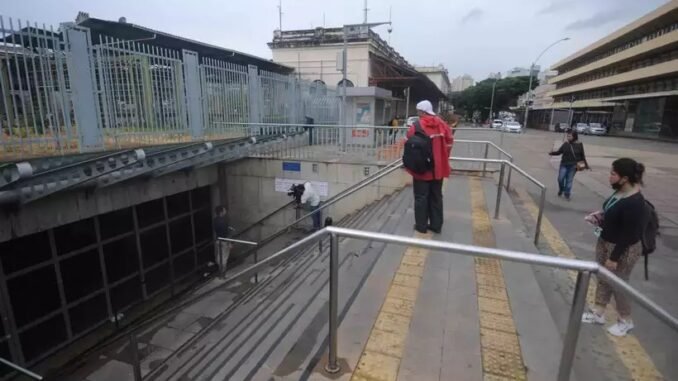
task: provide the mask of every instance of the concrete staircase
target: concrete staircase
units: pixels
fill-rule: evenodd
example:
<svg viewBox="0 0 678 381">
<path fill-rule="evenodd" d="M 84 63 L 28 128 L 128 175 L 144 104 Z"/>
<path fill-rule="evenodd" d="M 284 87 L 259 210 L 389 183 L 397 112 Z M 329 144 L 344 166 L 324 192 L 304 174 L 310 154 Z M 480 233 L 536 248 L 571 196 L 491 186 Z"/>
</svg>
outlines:
<svg viewBox="0 0 678 381">
<path fill-rule="evenodd" d="M 140 337 L 144 380 L 538 380 L 554 380 L 557 373 L 569 300 L 554 296 L 539 269 L 527 265 L 476 258 L 374 242 L 344 239 L 340 241 L 339 300 L 339 351 L 341 370 L 339 374 L 329 375 L 324 371 L 328 337 L 328 242 L 323 242 L 323 251 L 316 244 L 285 259 L 260 276 L 258 284 L 244 283 L 219 292 L 180 313 L 165 327 L 152 329 Z M 503 197 L 499 220 L 490 219 L 488 211 L 494 210 L 496 186 L 493 179 L 455 175 L 445 183 L 445 223 L 441 235 L 432 235 L 431 239 L 537 253 L 530 236 L 533 228 L 507 196 Z M 341 221 L 339 225 L 368 231 L 413 236 L 412 189 L 407 188 L 366 207 Z M 119 347 L 118 352 L 95 370 L 84 371 L 82 379 L 93 381 L 132 379 L 127 347 Z M 576 359 L 572 379 L 632 379 L 629 375 L 613 373 L 615 377 L 606 377 L 617 362 L 602 364 L 583 355 Z M 615 351 L 604 344 L 593 351 L 610 354 Z M 591 352 L 580 344 L 580 353 Z"/>
</svg>

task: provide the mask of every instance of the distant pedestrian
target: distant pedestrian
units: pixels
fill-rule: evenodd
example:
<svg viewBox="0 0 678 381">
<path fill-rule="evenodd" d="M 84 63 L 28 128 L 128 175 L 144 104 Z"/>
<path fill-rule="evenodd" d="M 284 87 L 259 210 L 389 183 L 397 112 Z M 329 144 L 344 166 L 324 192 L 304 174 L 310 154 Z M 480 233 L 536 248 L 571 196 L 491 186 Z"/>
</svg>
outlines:
<svg viewBox="0 0 678 381">
<path fill-rule="evenodd" d="M 453 140 L 449 126 L 433 112 L 432 104 L 425 100 L 418 103 L 416 107 L 419 118 L 409 129 L 407 133 L 407 140 L 403 158 L 403 163 L 413 179 L 415 221 L 415 230 L 421 233 L 425 233 L 429 230 L 440 234 L 443 224 L 443 206 L 442 191 L 443 179 L 450 175 L 451 169 L 449 162 L 449 158 Z"/>
<path fill-rule="evenodd" d="M 320 197 L 310 182 L 306 182 L 304 185 L 304 191 L 302 195 L 300 200 L 302 205 L 306 205 L 307 210 L 314 213 L 312 215 L 313 226 L 313 230 L 316 231 L 321 229 L 321 220 L 322 214 L 320 209 Z"/>
<path fill-rule="evenodd" d="M 233 231 L 233 228 L 229 227 L 226 220 L 227 211 L 224 206 L 220 205 L 215 208 L 215 217 L 213 221 L 213 230 L 217 239 L 215 245 L 215 262 L 221 274 L 223 274 L 226 270 L 227 264 L 229 257 L 231 247 L 230 243 L 219 240 L 219 238 L 228 238 L 231 231 Z"/>
<path fill-rule="evenodd" d="M 391 127 L 391 128 L 389 132 L 389 138 L 390 144 L 395 144 L 396 140 L 396 137 L 399 125 L 397 118 L 395 116 L 389 121 L 388 126 Z"/>
<path fill-rule="evenodd" d="M 586 217 L 588 221 L 597 226 L 596 233 L 599 237 L 596 247 L 596 261 L 622 279 L 628 281 L 633 267 L 643 252 L 642 238 L 644 226 L 643 216 L 646 206 L 646 202 L 640 191 L 643 183 L 644 165 L 628 158 L 622 158 L 613 162 L 609 178 L 609 182 L 615 193 L 603 203 L 603 210 Z M 625 336 L 634 326 L 631 316 L 631 306 L 627 297 L 623 292 L 619 292 L 599 278 L 596 290 L 595 307 L 590 309 L 583 314 L 582 321 L 587 323 L 606 324 L 604 312 L 613 295 L 618 316 L 617 323 L 608 328 L 608 332 L 615 336 Z"/>
<path fill-rule="evenodd" d="M 571 193 L 573 182 L 576 172 L 586 169 L 590 169 L 585 155 L 584 146 L 578 139 L 578 133 L 573 130 L 567 133 L 567 139 L 558 150 L 548 153 L 553 156 L 562 156 L 558 175 L 559 197 L 564 196 L 569 201 L 571 197 Z"/>
</svg>

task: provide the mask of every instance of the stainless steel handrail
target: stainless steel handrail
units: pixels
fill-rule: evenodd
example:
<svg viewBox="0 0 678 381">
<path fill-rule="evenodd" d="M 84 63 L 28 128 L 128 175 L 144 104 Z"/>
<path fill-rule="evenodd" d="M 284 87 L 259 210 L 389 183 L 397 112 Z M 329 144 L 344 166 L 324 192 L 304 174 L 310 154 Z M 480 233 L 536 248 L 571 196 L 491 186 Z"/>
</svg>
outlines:
<svg viewBox="0 0 678 381">
<path fill-rule="evenodd" d="M 226 238 L 218 237 L 217 239 L 218 241 L 222 241 L 241 244 L 252 246 L 258 246 L 258 243 L 256 242 L 249 241 L 236 239 L 230 238 Z"/>
<path fill-rule="evenodd" d="M 618 290 L 625 293 L 672 329 L 678 331 L 678 318 L 673 316 L 663 308 L 609 271 L 595 262 L 514 251 L 400 236 L 335 227 L 327 227 L 279 251 L 266 259 L 227 278 L 222 286 L 226 285 L 244 278 L 277 261 L 300 248 L 314 243 L 329 235 L 331 240 L 330 251 L 330 265 L 329 342 L 328 361 L 326 367 L 327 372 L 335 373 L 340 370 L 337 362 L 338 318 L 338 258 L 339 254 L 338 237 L 344 237 L 417 247 L 450 253 L 475 257 L 491 258 L 533 265 L 544 266 L 566 270 L 573 270 L 578 272 L 573 300 L 565 336 L 557 380 L 562 381 L 569 380 L 581 326 L 581 316 L 585 309 L 586 297 L 591 274 L 595 274 L 606 281 Z"/>
<path fill-rule="evenodd" d="M 518 172 L 531 182 L 539 187 L 541 190 L 537 221 L 534 236 L 534 244 L 538 245 L 540 235 L 546 196 L 547 187 L 534 177 L 510 161 L 497 159 L 484 159 L 474 158 L 450 157 L 450 160 L 454 161 L 491 163 L 500 164 L 500 173 L 497 191 L 497 202 L 495 206 L 495 214 L 494 219 L 498 218 L 499 214 L 501 195 L 501 190 L 504 185 L 504 175 L 506 166 Z M 506 187 L 507 191 L 510 191 L 509 186 L 507 182 Z"/>
<path fill-rule="evenodd" d="M 11 362 L 1 357 L 0 358 L 0 363 L 1 363 L 13 369 L 18 372 L 23 374 L 35 380 L 43 380 L 43 377 L 31 371 Z"/>
</svg>

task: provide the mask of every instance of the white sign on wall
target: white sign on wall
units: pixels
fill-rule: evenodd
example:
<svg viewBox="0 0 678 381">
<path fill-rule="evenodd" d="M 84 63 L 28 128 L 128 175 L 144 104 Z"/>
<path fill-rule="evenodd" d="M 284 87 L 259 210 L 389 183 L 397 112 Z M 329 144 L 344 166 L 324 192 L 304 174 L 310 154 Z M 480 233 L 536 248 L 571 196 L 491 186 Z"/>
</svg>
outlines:
<svg viewBox="0 0 678 381">
<path fill-rule="evenodd" d="M 275 192 L 287 193 L 290 189 L 293 184 L 302 184 L 306 182 L 306 180 L 297 179 L 293 179 L 275 178 Z M 329 187 L 328 182 L 324 182 L 310 181 L 310 182 L 318 194 L 322 197 L 328 197 L 329 193 Z"/>
</svg>

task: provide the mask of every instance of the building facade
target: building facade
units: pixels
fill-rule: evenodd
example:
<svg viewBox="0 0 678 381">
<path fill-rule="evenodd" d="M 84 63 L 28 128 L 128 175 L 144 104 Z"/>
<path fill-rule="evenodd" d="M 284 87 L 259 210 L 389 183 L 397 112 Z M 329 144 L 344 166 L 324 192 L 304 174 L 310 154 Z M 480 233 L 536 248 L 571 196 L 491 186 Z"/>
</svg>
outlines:
<svg viewBox="0 0 678 381">
<path fill-rule="evenodd" d="M 557 70 L 560 74 L 550 80 L 557 87 L 551 94 L 554 98 L 553 109 L 573 109 L 570 123 L 583 122 L 599 122 L 608 125 L 612 134 L 639 135 L 651 137 L 678 138 L 678 1 L 673 0 L 598 41 L 553 65 L 552 69 Z"/>
<path fill-rule="evenodd" d="M 508 78 L 514 77 L 529 76 L 530 74 L 530 68 L 516 67 L 512 69 L 508 71 L 507 70 L 505 77 Z M 540 72 L 540 66 L 538 65 L 534 65 L 532 72 L 533 77 L 537 77 L 539 72 Z"/>
<path fill-rule="evenodd" d="M 466 74 L 465 75 L 459 76 L 455 78 L 452 82 L 452 92 L 460 92 L 474 85 L 475 81 L 474 80 L 470 75 Z"/>
<path fill-rule="evenodd" d="M 346 39 L 347 63 L 347 87 L 368 88 L 378 88 L 390 91 L 392 99 L 382 99 L 385 107 L 391 109 L 385 119 L 395 116 L 403 117 L 414 112 L 414 104 L 420 100 L 429 99 L 437 108 L 439 103 L 446 100 L 446 96 L 430 78 L 419 72 L 392 47 L 367 25 L 353 25 L 339 28 L 318 28 L 305 30 L 275 31 L 273 41 L 268 44 L 272 51 L 273 61 L 283 65 L 293 67 L 299 77 L 331 87 L 340 87 L 343 82 L 340 60 Z M 376 90 L 365 90 L 359 94 L 384 94 Z M 377 108 L 377 100 L 373 100 L 372 104 Z M 381 123 L 381 119 L 374 119 L 374 123 Z M 381 115 L 380 111 L 375 109 L 373 113 Z"/>
<path fill-rule="evenodd" d="M 451 90 L 451 84 L 449 78 L 447 69 L 441 64 L 437 66 L 415 66 L 416 70 L 421 73 L 427 76 L 444 94 L 448 94 Z"/>
</svg>

